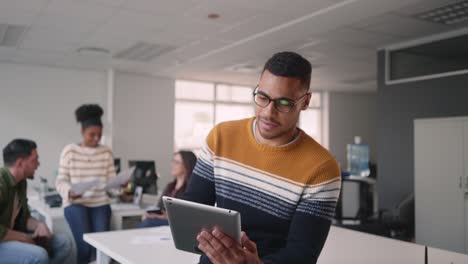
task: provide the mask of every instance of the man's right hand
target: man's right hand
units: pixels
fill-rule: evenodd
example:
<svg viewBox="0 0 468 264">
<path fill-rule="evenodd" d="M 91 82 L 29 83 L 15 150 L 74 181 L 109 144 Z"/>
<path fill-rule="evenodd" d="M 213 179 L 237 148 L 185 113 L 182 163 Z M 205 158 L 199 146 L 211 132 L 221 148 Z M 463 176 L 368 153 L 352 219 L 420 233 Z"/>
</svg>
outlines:
<svg viewBox="0 0 468 264">
<path fill-rule="evenodd" d="M 17 241 L 21 242 L 35 245 L 34 239 L 25 233 L 17 231 L 10 229 L 8 229 L 6 234 L 0 242 L 3 241 Z"/>
<path fill-rule="evenodd" d="M 83 195 L 82 194 L 78 194 L 72 191 L 69 191 L 69 198 L 74 199 L 79 198 Z"/>
<path fill-rule="evenodd" d="M 23 232 L 23 236 L 20 237 L 19 241 L 22 242 L 35 245 L 35 243 L 33 239 L 28 235 L 24 233 Z"/>
</svg>

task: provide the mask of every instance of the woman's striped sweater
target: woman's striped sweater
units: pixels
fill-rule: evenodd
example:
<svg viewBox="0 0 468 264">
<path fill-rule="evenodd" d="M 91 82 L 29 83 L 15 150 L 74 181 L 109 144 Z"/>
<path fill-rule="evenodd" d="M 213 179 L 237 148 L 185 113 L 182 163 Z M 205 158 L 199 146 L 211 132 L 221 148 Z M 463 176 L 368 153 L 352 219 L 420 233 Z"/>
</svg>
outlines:
<svg viewBox="0 0 468 264">
<path fill-rule="evenodd" d="M 68 144 L 61 153 L 58 174 L 56 181 L 56 188 L 61 195 L 65 206 L 71 204 L 78 204 L 90 207 L 95 207 L 109 204 L 110 200 L 104 189 L 110 177 L 114 177 L 116 173 L 112 153 L 108 147 L 100 145 L 95 148 L 83 147 L 77 144 Z M 69 194 L 71 184 L 88 182 L 98 180 L 98 184 L 90 190 L 83 193 L 80 198 L 70 199 Z"/>
<path fill-rule="evenodd" d="M 189 200 L 235 210 L 241 212 L 242 228 L 252 240 L 256 242 L 262 260 L 266 263 L 315 263 L 326 239 L 339 195 L 341 186 L 340 170 L 336 161 L 328 151 L 301 130 L 298 137 L 292 142 L 284 146 L 274 147 L 263 145 L 256 142 L 253 132 L 254 118 L 222 123 L 215 127 L 208 136 L 200 155 L 184 197 Z M 209 263 L 206 257 L 202 258 L 201 263 Z"/>
</svg>

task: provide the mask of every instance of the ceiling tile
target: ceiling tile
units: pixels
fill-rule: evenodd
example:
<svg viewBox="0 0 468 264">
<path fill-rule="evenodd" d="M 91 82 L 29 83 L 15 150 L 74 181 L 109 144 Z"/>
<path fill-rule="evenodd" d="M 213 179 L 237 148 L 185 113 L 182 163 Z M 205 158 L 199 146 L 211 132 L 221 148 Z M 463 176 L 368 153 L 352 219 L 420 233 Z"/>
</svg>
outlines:
<svg viewBox="0 0 468 264">
<path fill-rule="evenodd" d="M 0 0 L 0 5 L 2 9 L 11 10 L 21 11 L 30 13 L 34 14 L 38 14 L 42 9 L 46 7 L 49 1 L 50 0 L 32 0 L 34 1 L 28 0 Z"/>
<path fill-rule="evenodd" d="M 37 16 L 35 13 L 18 9 L 15 7 L 3 7 L 3 5 L 1 9 L 0 7 L 0 23 L 4 23 L 18 25 L 22 25 L 29 26 L 33 23 Z"/>
<path fill-rule="evenodd" d="M 115 7 L 119 7 L 123 5 L 127 0 L 86 0 L 89 2 L 94 3 L 105 6 Z"/>
<path fill-rule="evenodd" d="M 170 16 L 177 19 L 184 13 L 188 10 L 201 4 L 206 0 L 177 0 L 167 1 L 145 0 L 132 0 L 124 3 L 123 7 L 126 9 L 135 10 L 142 12 L 148 13 L 153 15 Z"/>
<path fill-rule="evenodd" d="M 46 29 L 37 28 L 33 27 L 27 31 L 24 37 L 21 42 L 20 48 L 50 51 L 71 52 L 77 49 L 78 45 L 72 43 L 80 41 L 81 37 L 73 32 L 67 31 L 52 30 Z"/>
<path fill-rule="evenodd" d="M 444 31 L 450 30 L 451 27 L 443 25 L 432 23 L 426 21 L 420 20 L 414 18 L 396 14 L 389 13 L 382 16 L 369 18 L 352 25 L 355 28 L 363 29 L 369 31 L 388 35 L 407 38 L 408 37 L 413 37 L 432 34 Z"/>
<path fill-rule="evenodd" d="M 352 28 L 345 26 L 322 34 L 318 34 L 319 38 L 327 40 L 329 42 L 342 43 L 354 46 L 355 47 L 377 49 L 377 48 L 397 40 L 395 37 L 385 34 L 378 32 L 367 31 L 362 29 Z"/>
<path fill-rule="evenodd" d="M 116 9 L 111 7 L 105 7 L 88 1 L 66 0 L 52 0 L 52 1 L 37 20 L 36 25 L 39 27 L 59 29 L 71 31 L 78 33 L 85 33 L 94 30 L 96 27 L 105 22 L 115 13 Z"/>
<path fill-rule="evenodd" d="M 1 61 L 6 62 L 10 62 L 12 58 L 16 55 L 17 51 L 17 49 L 16 48 L 4 47 L 0 47 L 0 63 Z"/>
</svg>

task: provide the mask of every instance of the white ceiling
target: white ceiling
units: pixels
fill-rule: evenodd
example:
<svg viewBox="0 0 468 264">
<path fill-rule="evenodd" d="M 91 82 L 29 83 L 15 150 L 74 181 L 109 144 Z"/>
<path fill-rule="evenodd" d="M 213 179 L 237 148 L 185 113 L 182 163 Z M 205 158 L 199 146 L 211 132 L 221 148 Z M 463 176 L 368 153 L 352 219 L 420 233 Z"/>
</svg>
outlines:
<svg viewBox="0 0 468 264">
<path fill-rule="evenodd" d="M 452 30 L 460 27 L 441 25 L 416 19 L 411 16 L 456 1 L 448 0 L 263 0 L 76 0 L 0 0 L 0 24 L 23 25 L 28 27 L 16 47 L 0 47 L 0 62 L 7 62 L 93 69 L 106 69 L 112 67 L 119 70 L 179 78 L 255 85 L 259 75 L 254 68 L 261 68 L 266 60 L 275 52 L 285 50 L 297 51 L 307 57 L 314 66 L 312 87 L 316 89 L 342 91 L 376 91 L 376 48 L 394 43 L 431 34 Z M 111 57 L 139 42 L 175 47 L 172 51 L 156 57 L 149 62 L 141 62 L 115 59 Z M 110 54 L 81 54 L 76 51 L 84 46 L 108 49 Z M 241 72 L 233 70 L 243 66 L 253 68 L 253 72 Z M 213 21 L 206 17 L 211 13 L 217 13 L 221 17 Z"/>
</svg>

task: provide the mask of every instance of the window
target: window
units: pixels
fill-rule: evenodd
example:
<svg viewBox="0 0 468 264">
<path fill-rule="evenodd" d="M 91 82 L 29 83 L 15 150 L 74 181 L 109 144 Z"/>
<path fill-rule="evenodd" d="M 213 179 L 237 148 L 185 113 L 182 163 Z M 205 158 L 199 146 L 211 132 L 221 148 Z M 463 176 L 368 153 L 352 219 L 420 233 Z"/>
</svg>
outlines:
<svg viewBox="0 0 468 264">
<path fill-rule="evenodd" d="M 312 92 L 311 100 L 309 104 L 309 108 L 301 113 L 299 123 L 299 127 L 318 142 L 322 144 L 323 142 L 322 131 L 323 125 L 323 118 L 322 97 L 322 93 L 318 92 Z"/>
<path fill-rule="evenodd" d="M 386 58 L 386 65 L 385 76 L 387 84 L 393 84 L 430 79 L 454 75 L 465 74 L 468 72 L 468 35 L 464 29 L 451 32 L 445 33 L 387 47 L 385 50 Z"/>
<path fill-rule="evenodd" d="M 181 80 L 177 80 L 175 84 L 176 95 L 175 112 L 175 149 L 186 149 L 197 150 L 202 146 L 205 139 L 210 130 L 217 124 L 225 121 L 246 118 L 254 116 L 255 107 L 252 97 L 253 87 L 203 82 L 197 82 Z M 299 122 L 299 127 L 314 138 L 317 142 L 321 143 L 323 138 L 322 125 L 323 120 L 322 101 L 322 94 L 319 92 L 314 92 L 308 109 L 302 112 Z"/>
<path fill-rule="evenodd" d="M 252 87 L 230 85 L 224 84 L 216 84 L 212 83 L 177 80 L 175 84 L 176 95 L 175 112 L 175 149 L 189 149 L 196 150 L 202 146 L 207 135 L 214 125 L 224 121 L 246 118 L 254 116 L 254 106 L 252 102 Z"/>
</svg>

